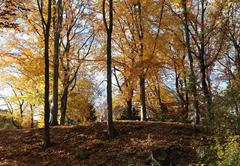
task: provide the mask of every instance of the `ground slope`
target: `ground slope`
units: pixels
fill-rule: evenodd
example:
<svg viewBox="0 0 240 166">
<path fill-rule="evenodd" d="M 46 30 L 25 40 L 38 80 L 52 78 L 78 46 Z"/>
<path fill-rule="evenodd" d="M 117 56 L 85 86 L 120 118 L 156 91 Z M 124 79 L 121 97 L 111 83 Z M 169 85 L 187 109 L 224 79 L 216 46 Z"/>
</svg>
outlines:
<svg viewBox="0 0 240 166">
<path fill-rule="evenodd" d="M 43 129 L 25 130 L 4 130 L 0 131 L 0 165 L 83 165 L 89 166 L 100 165 L 111 165 L 115 166 L 120 165 L 146 165 L 145 159 L 146 160 L 152 150 L 160 148 L 165 149 L 169 152 L 169 157 L 178 164 L 183 165 L 188 165 L 196 162 L 195 153 L 191 145 L 192 141 L 205 137 L 205 134 L 191 125 L 187 125 L 176 123 L 150 122 L 116 122 L 116 127 L 119 132 L 119 137 L 113 140 L 107 140 L 106 133 L 106 124 L 102 123 L 96 123 L 85 126 L 81 125 L 69 127 L 59 126 L 51 129 L 51 138 L 54 143 L 52 147 L 45 151 L 41 149 Z"/>
</svg>

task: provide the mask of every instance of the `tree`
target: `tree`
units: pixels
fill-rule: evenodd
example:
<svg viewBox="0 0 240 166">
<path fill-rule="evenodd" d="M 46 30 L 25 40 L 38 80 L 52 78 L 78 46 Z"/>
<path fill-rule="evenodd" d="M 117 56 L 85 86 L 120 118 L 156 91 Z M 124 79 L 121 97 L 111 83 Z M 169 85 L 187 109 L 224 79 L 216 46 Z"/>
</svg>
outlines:
<svg viewBox="0 0 240 166">
<path fill-rule="evenodd" d="M 58 123 L 58 119 L 57 121 L 58 115 L 58 89 L 59 65 L 59 61 L 60 43 L 60 36 L 62 29 L 63 11 L 62 0 L 61 0 L 56 1 L 58 2 L 54 1 L 55 6 L 54 13 L 53 21 L 54 31 L 54 64 L 53 83 L 53 106 L 52 115 L 53 119 L 52 121 L 52 125 L 57 125 Z"/>
<path fill-rule="evenodd" d="M 143 60 L 144 50 L 143 37 L 144 39 L 144 30 L 142 16 L 142 6 L 140 0 L 138 0 L 136 4 L 135 5 L 135 10 L 137 14 L 136 19 L 136 21 L 139 21 L 135 24 L 139 27 L 137 27 L 138 31 L 138 36 L 140 43 L 140 49 L 139 53 L 140 61 L 142 61 Z M 145 76 L 144 71 L 145 69 L 143 68 L 139 77 L 140 93 L 141 111 L 141 121 L 146 121 L 147 119 L 146 102 L 145 85 Z"/>
<path fill-rule="evenodd" d="M 0 28 L 15 28 L 15 30 L 18 26 L 18 23 L 16 21 L 20 13 L 27 10 L 24 6 L 24 1 L 22 0 L 2 0 L 0 3 L 1 8 L 0 9 Z"/>
<path fill-rule="evenodd" d="M 226 38 L 224 34 L 224 28 L 226 25 L 226 21 L 221 17 L 224 15 L 223 11 L 224 7 L 228 5 L 228 1 L 222 1 L 218 3 L 211 3 L 206 0 L 200 0 L 202 1 L 197 1 L 193 3 L 192 17 L 189 20 L 189 24 L 191 28 L 189 28 L 189 32 L 191 36 L 192 40 L 192 54 L 195 56 L 198 63 L 199 69 L 201 88 L 203 96 L 203 101 L 208 114 L 207 113 L 207 118 L 212 119 L 214 115 L 211 111 L 212 104 L 213 100 L 213 95 L 211 89 L 211 78 L 210 80 L 212 69 L 216 61 L 225 50 L 225 44 Z"/>
<path fill-rule="evenodd" d="M 65 119 L 67 110 L 68 102 L 68 97 L 70 92 L 73 91 L 76 85 L 80 70 L 86 58 L 90 55 L 92 46 L 95 38 L 95 33 L 94 28 L 89 23 L 88 13 L 90 15 L 89 11 L 90 6 L 89 1 L 85 2 L 86 1 L 75 1 L 73 2 L 69 1 L 65 3 L 63 13 L 64 11 L 63 24 L 63 29 L 61 39 L 61 50 L 62 50 L 60 58 L 60 64 L 61 72 L 60 76 L 62 87 L 61 100 L 60 98 L 61 107 L 61 111 L 60 124 L 63 125 L 65 124 Z"/>
<path fill-rule="evenodd" d="M 109 0 L 109 19 L 107 22 L 105 7 L 106 0 L 103 0 L 103 4 L 102 9 L 104 26 L 107 34 L 107 49 L 106 47 L 107 55 L 107 101 L 108 109 L 107 107 L 108 113 L 107 125 L 108 127 L 108 134 L 109 138 L 114 138 L 117 134 L 117 132 L 115 128 L 113 123 L 112 112 L 112 40 L 113 22 L 113 1 L 111 0 Z"/>
<path fill-rule="evenodd" d="M 234 61 L 234 66 L 236 66 L 236 76 L 239 80 L 240 76 L 240 31 L 239 24 L 240 26 L 239 15 L 239 11 L 240 3 L 237 1 L 233 1 L 229 1 L 231 2 L 229 6 L 226 5 L 226 15 L 224 15 L 224 20 L 229 24 L 224 27 L 224 31 L 225 29 L 227 33 L 226 34 L 227 38 L 229 39 L 232 44 L 235 51 L 235 55 L 233 59 L 229 56 L 227 57 Z M 235 77 L 234 75 L 233 77 Z"/>
<path fill-rule="evenodd" d="M 114 51 L 117 51 L 118 58 L 114 58 L 114 65 L 118 67 L 121 72 L 117 72 L 122 75 L 124 81 L 120 81 L 120 84 L 127 86 L 129 91 L 127 95 L 127 105 L 131 106 L 132 91 L 133 87 L 137 87 L 135 94 L 139 96 L 138 102 L 141 108 L 141 119 L 146 121 L 147 117 L 147 108 L 148 106 L 146 100 L 146 85 L 149 80 L 148 79 L 149 72 L 152 67 L 152 63 L 156 64 L 160 64 L 158 57 L 161 51 L 158 47 L 163 43 L 159 42 L 161 27 L 161 22 L 163 14 L 163 10 L 165 1 L 153 1 L 149 3 L 145 1 L 134 1 L 124 0 L 116 5 L 115 13 L 116 22 L 116 26 L 115 30 L 118 32 L 113 36 L 114 46 Z M 135 79 L 139 79 L 138 86 L 136 83 Z M 156 67 L 154 64 L 154 68 Z"/>
<path fill-rule="evenodd" d="M 189 78 L 191 90 L 194 98 L 193 100 L 194 106 L 196 112 L 195 123 L 198 124 L 200 123 L 199 104 L 197 92 L 196 83 L 196 77 L 194 72 L 193 59 L 191 51 L 190 40 L 190 35 L 188 22 L 187 7 L 186 0 L 182 0 L 183 15 L 184 21 L 185 38 L 186 48 L 187 46 L 188 57 L 190 65 L 190 78 Z"/>
<path fill-rule="evenodd" d="M 126 64 L 125 63 L 122 67 L 120 64 L 120 69 L 118 69 L 115 65 L 114 67 L 114 71 L 113 73 L 117 83 L 117 86 L 121 94 L 121 96 L 117 96 L 121 99 L 119 100 L 124 100 L 125 104 L 127 119 L 130 120 L 134 119 L 133 114 L 133 104 L 134 88 L 135 82 L 133 78 L 129 78 L 132 77 L 128 74 L 126 73 L 129 73 L 130 68 L 131 67 Z M 120 84 L 119 76 L 122 76 L 123 78 L 124 79 L 122 84 Z M 116 74 L 119 72 L 121 75 Z M 118 63 L 114 64 L 117 65 L 117 64 Z"/>
<path fill-rule="evenodd" d="M 206 73 L 207 65 L 204 58 L 205 56 L 205 43 L 206 45 L 205 38 L 205 13 L 206 9 L 205 4 L 205 0 L 201 0 L 201 21 L 200 36 L 201 34 L 200 41 L 199 58 L 200 64 L 201 76 L 201 80 L 203 92 L 205 97 L 205 101 L 207 105 L 207 109 L 210 117 L 208 118 L 213 119 L 211 111 L 212 100 L 211 96 L 206 80 L 207 78 Z"/>
<path fill-rule="evenodd" d="M 44 37 L 44 60 L 45 70 L 44 74 L 45 82 L 44 80 L 45 85 L 44 92 L 44 142 L 43 147 L 44 151 L 46 149 L 50 146 L 50 136 L 49 119 L 50 113 L 49 94 L 49 42 L 50 34 L 51 18 L 52 20 L 51 16 L 52 8 L 51 10 L 52 5 L 52 1 L 50 0 L 48 0 L 47 15 L 47 20 L 45 19 L 44 14 L 44 4 L 43 0 L 37 0 L 38 8 L 39 12 L 41 16 L 42 25 L 42 29 Z"/>
</svg>

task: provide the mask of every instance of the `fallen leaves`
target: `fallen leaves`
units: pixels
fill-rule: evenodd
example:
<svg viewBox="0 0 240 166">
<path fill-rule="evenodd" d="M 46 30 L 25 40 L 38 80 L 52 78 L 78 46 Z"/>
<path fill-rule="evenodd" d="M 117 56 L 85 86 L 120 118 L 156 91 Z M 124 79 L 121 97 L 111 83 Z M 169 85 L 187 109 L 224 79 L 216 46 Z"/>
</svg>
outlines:
<svg viewBox="0 0 240 166">
<path fill-rule="evenodd" d="M 191 146 L 191 142 L 196 139 L 200 139 L 205 135 L 201 133 L 196 134 L 193 126 L 173 123 L 153 122 L 135 122 L 116 122 L 116 126 L 120 134 L 116 139 L 109 141 L 104 132 L 106 129 L 106 124 L 102 123 L 96 123 L 85 126 L 80 125 L 68 127 L 64 126 L 55 127 L 51 129 L 51 135 L 54 145 L 46 151 L 41 151 L 42 137 L 42 129 L 26 130 L 13 130 L 9 131 L 5 130 L 0 131 L 0 165 L 14 165 L 15 163 L 18 165 L 33 165 L 49 165 L 47 164 L 56 165 L 68 164 L 75 165 L 122 165 L 138 163 L 139 164 L 145 164 L 145 160 L 149 154 L 150 151 L 157 148 L 172 148 L 175 158 L 182 156 L 183 157 L 179 161 L 181 166 L 195 162 L 195 153 Z M 76 157 L 80 154 L 81 161 Z M 81 151 L 87 152 L 87 155 Z"/>
</svg>

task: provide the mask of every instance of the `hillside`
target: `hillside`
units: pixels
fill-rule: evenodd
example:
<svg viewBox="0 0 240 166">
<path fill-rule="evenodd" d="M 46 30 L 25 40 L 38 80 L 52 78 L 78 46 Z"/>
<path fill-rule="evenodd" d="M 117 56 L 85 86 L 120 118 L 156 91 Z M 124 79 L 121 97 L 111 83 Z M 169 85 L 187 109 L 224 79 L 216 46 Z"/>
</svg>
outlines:
<svg viewBox="0 0 240 166">
<path fill-rule="evenodd" d="M 197 140 L 206 136 L 201 132 L 196 132 L 196 128 L 190 125 L 174 123 L 154 122 L 117 122 L 116 126 L 120 134 L 116 139 L 109 141 L 106 136 L 106 124 L 98 123 L 83 126 L 83 125 L 68 127 L 63 126 L 51 128 L 51 136 L 54 143 L 53 146 L 46 151 L 41 151 L 42 137 L 43 129 L 23 130 L 4 130 L 0 131 L 0 165 L 91 165 L 146 165 L 146 160 L 152 150 L 158 149 L 162 149 L 166 150 L 171 161 L 174 161 L 176 164 L 185 165 L 191 164 L 196 162 L 195 152 L 192 148 L 191 144 L 193 140 Z"/>
</svg>

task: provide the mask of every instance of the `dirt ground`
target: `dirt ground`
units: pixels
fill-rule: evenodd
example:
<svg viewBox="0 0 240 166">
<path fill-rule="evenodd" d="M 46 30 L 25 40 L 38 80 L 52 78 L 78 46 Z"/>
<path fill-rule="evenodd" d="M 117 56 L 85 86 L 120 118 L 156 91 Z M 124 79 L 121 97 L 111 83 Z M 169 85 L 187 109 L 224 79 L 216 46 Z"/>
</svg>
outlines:
<svg viewBox="0 0 240 166">
<path fill-rule="evenodd" d="M 169 158 L 178 165 L 182 165 L 184 166 L 196 163 L 196 154 L 192 147 L 192 141 L 205 137 L 205 134 L 200 129 L 193 126 L 179 123 L 149 122 L 115 122 L 119 135 L 116 139 L 110 140 L 107 139 L 106 128 L 106 123 L 96 123 L 87 125 L 69 126 L 60 126 L 51 128 L 51 136 L 53 144 L 48 150 L 45 151 L 41 150 L 43 129 L 21 130 L 0 130 L 0 165 L 35 165 L 54 165 L 58 166 L 71 165 L 89 166 L 100 165 L 104 166 L 107 165 L 111 166 L 146 165 L 146 161 L 151 151 L 160 148 L 168 150 Z"/>
</svg>

